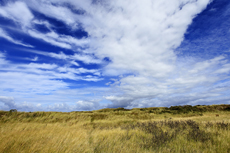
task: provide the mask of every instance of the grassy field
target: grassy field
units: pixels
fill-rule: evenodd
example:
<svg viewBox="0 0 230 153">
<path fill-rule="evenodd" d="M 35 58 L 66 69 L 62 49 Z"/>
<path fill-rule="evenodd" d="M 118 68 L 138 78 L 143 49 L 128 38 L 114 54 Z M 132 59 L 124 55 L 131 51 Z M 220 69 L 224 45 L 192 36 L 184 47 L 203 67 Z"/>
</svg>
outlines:
<svg viewBox="0 0 230 153">
<path fill-rule="evenodd" d="M 67 152 L 86 153 L 100 152 L 105 153 L 140 153 L 159 152 L 166 153 L 173 152 L 178 153 L 182 152 L 201 153 L 199 152 L 210 153 L 214 152 L 223 153 L 230 153 L 230 105 L 213 105 L 209 106 L 174 106 L 169 108 L 163 107 L 141 108 L 136 108 L 129 110 L 123 108 L 111 109 L 105 109 L 93 111 L 75 112 L 64 113 L 62 112 L 18 112 L 0 111 L 0 153 L 8 152 L 19 153 L 19 152 L 28 153 L 38 152 L 47 153 Z"/>
</svg>

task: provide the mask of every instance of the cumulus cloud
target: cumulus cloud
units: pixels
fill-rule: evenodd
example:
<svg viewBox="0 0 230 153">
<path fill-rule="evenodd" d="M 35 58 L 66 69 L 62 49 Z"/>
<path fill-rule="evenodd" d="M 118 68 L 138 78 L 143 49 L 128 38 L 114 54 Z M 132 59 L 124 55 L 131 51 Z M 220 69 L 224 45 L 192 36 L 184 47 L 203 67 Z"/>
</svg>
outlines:
<svg viewBox="0 0 230 153">
<path fill-rule="evenodd" d="M 98 101 L 96 101 L 90 100 L 92 101 L 77 101 L 76 104 L 76 109 L 79 110 L 85 110 L 83 111 L 88 110 L 95 110 L 100 108 L 100 105 Z"/>
<path fill-rule="evenodd" d="M 15 98 L 11 97 L 0 96 L 0 102 L 1 102 L 7 106 L 9 107 L 7 108 L 16 108 L 15 101 L 14 103 L 14 99 Z"/>
<path fill-rule="evenodd" d="M 93 38 L 91 45 L 96 49 L 95 54 L 99 56 L 108 56 L 112 61 L 105 69 L 105 74 L 110 75 L 119 75 L 125 73 L 132 73 L 149 75 L 157 77 L 163 77 L 169 75 L 169 73 L 175 70 L 175 63 L 176 57 L 173 51 L 176 47 L 178 47 L 183 39 L 183 36 L 188 26 L 192 21 L 193 17 L 204 9 L 209 2 L 208 0 L 191 1 L 187 0 L 182 1 L 174 0 L 169 2 L 167 1 L 151 1 L 148 0 L 144 1 L 137 1 L 133 2 L 125 1 L 107 2 L 106 5 L 100 4 L 93 6 L 93 8 L 87 12 L 91 15 L 92 24 L 85 24 L 85 28 Z"/>
<path fill-rule="evenodd" d="M 39 104 L 34 104 L 26 102 L 25 101 L 21 103 L 15 103 L 15 99 L 13 97 L 1 96 L 0 97 L 0 104 L 2 103 L 4 104 L 3 108 L 6 108 L 3 110 L 17 109 L 15 110 L 22 111 L 40 111 L 45 109 L 41 107 L 41 104 L 37 103 Z"/>
</svg>

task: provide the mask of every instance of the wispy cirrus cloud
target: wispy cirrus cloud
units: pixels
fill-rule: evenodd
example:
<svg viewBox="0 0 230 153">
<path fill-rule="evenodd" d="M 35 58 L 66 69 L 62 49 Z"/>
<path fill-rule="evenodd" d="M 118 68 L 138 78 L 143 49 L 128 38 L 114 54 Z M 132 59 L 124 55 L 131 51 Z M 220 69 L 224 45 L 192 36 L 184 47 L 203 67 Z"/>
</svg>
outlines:
<svg viewBox="0 0 230 153">
<path fill-rule="evenodd" d="M 0 52 L 0 60 L 1 66 L 0 64 L 1 86 L 0 88 L 3 92 L 5 89 L 9 89 L 16 90 L 22 92 L 27 92 L 32 93 L 30 92 L 41 93 L 45 93 L 54 91 L 60 89 L 64 88 L 68 88 L 68 83 L 63 82 L 62 79 L 68 79 L 78 81 L 76 80 L 94 81 L 98 81 L 102 79 L 103 78 L 98 77 L 98 70 L 79 68 L 73 68 L 65 66 L 62 67 L 55 64 L 38 63 L 34 63 L 24 64 L 13 63 L 5 59 L 6 54 L 5 56 L 4 54 Z M 90 74 L 92 75 L 91 80 L 90 80 L 88 76 Z M 83 74 L 88 74 L 84 76 Z M 17 80 L 20 79 L 20 81 Z"/>
<path fill-rule="evenodd" d="M 12 20 L 20 26 L 21 26 L 21 30 L 26 34 L 31 36 L 32 37 L 43 40 L 44 41 L 55 46 L 68 49 L 73 49 L 77 46 L 79 46 L 83 47 L 89 44 L 89 39 L 83 38 L 85 39 L 77 39 L 71 36 L 62 34 L 59 34 L 53 31 L 51 27 L 53 27 L 46 21 L 41 21 L 35 18 L 33 14 L 25 2 L 21 1 L 17 1 L 15 2 L 11 2 L 6 5 L 7 6 L 2 6 L 0 10 L 0 16 L 2 16 L 8 19 Z M 2 37 L 14 43 L 22 45 L 26 47 L 32 47 L 31 45 L 27 45 L 14 40 L 7 35 L 3 30 L 0 31 L 2 36 Z M 34 24 L 46 25 L 45 26 L 51 31 L 47 33 L 42 33 L 38 31 L 34 28 Z M 48 11 L 51 12 L 55 12 L 61 14 L 59 11 L 51 8 L 46 8 L 48 9 L 52 9 Z M 18 14 L 23 14 L 23 16 L 22 16 Z M 35 6 L 37 7 L 35 8 L 41 8 L 39 7 Z M 64 19 L 63 15 L 62 18 Z"/>
<path fill-rule="evenodd" d="M 0 28 L 0 37 L 1 37 L 15 44 L 20 45 L 27 47 L 34 48 L 34 46 L 27 44 L 24 43 L 19 41 L 20 40 L 16 40 L 10 36 L 7 32 Z"/>
<path fill-rule="evenodd" d="M 81 46 L 83 47 L 88 44 L 89 40 L 85 39 L 79 40 L 74 38 L 70 36 L 62 35 L 58 35 L 57 33 L 53 32 L 54 31 L 44 34 L 43 34 L 37 31 L 33 30 L 28 30 L 28 34 L 33 37 L 36 38 L 40 39 L 55 46 L 57 46 L 63 48 L 69 49 L 73 49 L 74 46 Z"/>
<path fill-rule="evenodd" d="M 66 54 L 62 52 L 58 53 L 56 53 L 45 51 L 30 49 L 22 49 L 22 51 L 24 51 L 34 53 L 40 55 L 51 57 L 56 59 L 65 60 L 69 60 L 67 61 L 71 60 L 70 63 L 74 65 L 79 66 L 79 64 L 75 61 L 79 61 L 84 63 L 85 64 L 102 64 L 103 62 L 103 60 L 96 57 L 91 54 L 83 53 Z"/>
</svg>

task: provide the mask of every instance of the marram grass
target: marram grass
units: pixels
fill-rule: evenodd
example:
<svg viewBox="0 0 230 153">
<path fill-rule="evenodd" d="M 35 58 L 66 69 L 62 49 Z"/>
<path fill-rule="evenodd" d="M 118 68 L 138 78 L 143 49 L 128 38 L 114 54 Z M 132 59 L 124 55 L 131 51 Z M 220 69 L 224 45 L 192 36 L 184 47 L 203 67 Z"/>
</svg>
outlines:
<svg viewBox="0 0 230 153">
<path fill-rule="evenodd" d="M 230 153 L 230 105 L 213 105 L 211 106 L 176 106 L 168 108 L 164 107 L 158 108 L 157 107 L 127 110 L 122 108 L 114 109 L 104 109 L 95 111 L 63 113 L 59 112 L 14 112 L 0 111 L 0 152 L 25 153 L 59 153 L 111 153 L 142 153 L 159 152 L 166 153 L 173 152 L 178 153 L 182 152 L 201 153 Z"/>
</svg>

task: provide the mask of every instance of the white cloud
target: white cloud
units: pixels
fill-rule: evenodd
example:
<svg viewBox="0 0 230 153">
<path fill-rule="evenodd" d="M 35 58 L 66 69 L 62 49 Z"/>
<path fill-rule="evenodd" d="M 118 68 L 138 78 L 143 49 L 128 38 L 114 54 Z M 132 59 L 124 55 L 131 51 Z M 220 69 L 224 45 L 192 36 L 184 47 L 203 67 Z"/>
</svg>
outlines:
<svg viewBox="0 0 230 153">
<path fill-rule="evenodd" d="M 98 57 L 107 56 L 113 61 L 105 68 L 105 74 L 112 75 L 119 75 L 123 73 L 131 73 L 144 74 L 158 77 L 162 77 L 166 76 L 175 69 L 174 64 L 176 57 L 173 52 L 173 48 L 178 47 L 183 39 L 183 36 L 188 26 L 192 21 L 193 17 L 198 13 L 204 9 L 209 1 L 208 0 L 190 1 L 186 0 L 182 1 L 175 0 L 170 2 L 166 1 L 135 1 L 129 2 L 119 1 L 113 2 L 109 1 L 106 5 L 96 5 L 90 10 L 86 9 L 90 15 L 92 23 L 90 24 L 85 24 L 85 29 L 94 39 L 91 44 L 93 48 L 96 48 L 95 53 Z M 180 11 L 179 8 L 182 4 L 184 6 Z"/>
<path fill-rule="evenodd" d="M 59 67 L 57 70 L 61 72 L 71 72 L 76 74 L 91 73 L 96 73 L 99 71 L 97 70 L 92 69 L 88 70 L 90 69 L 79 68 L 75 68 L 63 67 Z"/>
<path fill-rule="evenodd" d="M 30 60 L 33 61 L 35 62 L 38 61 L 38 56 L 36 56 L 32 59 Z"/>
<path fill-rule="evenodd" d="M 46 27 L 51 31 L 52 31 L 52 27 L 54 27 L 47 21 L 40 20 L 36 19 L 33 19 L 32 22 L 33 24 L 44 25 Z"/>
<path fill-rule="evenodd" d="M 73 65 L 78 66 L 80 66 L 77 62 L 73 61 L 69 62 Z"/>
<path fill-rule="evenodd" d="M 70 49 L 74 48 L 74 46 L 81 46 L 83 47 L 88 44 L 89 40 L 85 39 L 77 39 L 70 36 L 64 35 L 60 35 L 52 31 L 48 33 L 44 34 L 34 30 L 28 30 L 28 34 L 32 36 L 33 37 L 41 39 L 53 45 L 63 48 Z"/>
<path fill-rule="evenodd" d="M 81 61 L 85 63 L 86 64 L 100 64 L 103 62 L 99 59 L 97 59 L 91 55 L 84 54 L 86 55 L 82 54 L 83 55 L 78 54 L 74 54 L 74 55 L 69 58 L 71 59 Z"/>
<path fill-rule="evenodd" d="M 27 5 L 32 3 L 27 3 L 20 1 L 15 1 L 17 2 L 12 2 L 7 4 L 7 6 L 5 6 L 1 7 L 0 11 L 0 15 L 4 17 L 12 20 L 20 25 L 24 33 L 29 35 L 32 37 L 40 39 L 55 46 L 68 49 L 75 49 L 76 46 L 80 46 L 84 47 L 84 46 L 88 45 L 89 41 L 88 39 L 77 39 L 71 36 L 58 34 L 53 31 L 52 30 L 52 26 L 46 21 L 41 21 L 37 19 L 36 20 Z M 40 4 L 34 1 L 35 2 L 31 4 L 39 4 L 33 7 L 33 5 L 31 6 L 34 10 L 38 9 L 37 11 L 45 11 L 41 13 L 48 13 L 48 11 L 52 18 L 52 14 L 55 18 L 64 19 L 67 23 L 72 23 L 72 20 L 75 22 L 74 19 L 73 19 L 69 20 L 68 17 L 70 17 L 72 13 L 66 8 L 60 7 L 56 7 L 49 3 L 49 5 L 45 5 L 45 3 L 40 3 Z M 24 44 L 11 38 L 11 37 L 2 30 L 0 28 L 0 36 L 16 44 L 22 45 L 28 47 L 32 47 L 34 46 Z M 33 24 L 41 24 L 46 26 L 50 31 L 50 32 L 45 34 L 38 31 L 34 30 Z M 43 10 L 40 10 L 40 8 L 43 8 Z"/>
<path fill-rule="evenodd" d="M 47 53 L 43 52 L 39 51 L 41 52 L 37 52 L 35 53 L 41 54 L 47 56 L 48 56 L 59 59 L 65 59 L 65 60 L 69 58 L 69 55 L 67 55 L 62 52 L 58 53 L 60 54 L 54 53 Z"/>
<path fill-rule="evenodd" d="M 5 54 L 1 52 L 0 53 L 0 65 L 7 64 L 8 63 L 5 59 Z"/>
<path fill-rule="evenodd" d="M 103 96 L 107 91 L 108 93 L 109 88 L 82 88 L 82 87 L 78 89 L 61 89 L 51 92 L 53 93 L 42 95 L 44 94 L 35 94 L 31 92 L 24 93 L 20 92 L 15 92 L 17 93 L 14 97 L 14 98 L 9 96 L 0 96 L 0 110 L 5 110 L 16 109 L 20 111 L 38 111 L 42 110 L 43 111 L 73 111 L 86 110 L 99 109 L 103 107 L 105 107 L 105 105 L 100 103 L 104 98 L 102 98 L 102 94 Z M 7 92 L 1 92 L 1 94 L 5 94 L 7 95 Z"/>
<path fill-rule="evenodd" d="M 29 6 L 33 9 L 37 11 L 50 17 L 55 18 L 61 21 L 62 21 L 68 25 L 72 26 L 76 26 L 74 25 L 77 24 L 77 20 L 82 17 L 78 15 L 71 12 L 71 10 L 66 7 L 64 7 L 60 5 L 58 5 L 57 1 L 53 1 L 54 2 L 53 4 L 52 1 L 39 1 L 33 0 L 29 0 L 31 1 L 26 1 Z M 52 5 L 55 3 L 56 5 Z M 38 7 L 39 6 L 41 7 Z"/>
<path fill-rule="evenodd" d="M 59 41 L 55 40 L 57 39 L 51 38 L 54 36 L 58 37 L 58 35 L 54 33 L 43 34 L 35 31 L 29 30 L 28 33 L 33 37 L 41 39 L 53 45 L 63 48 L 71 49 L 71 45 L 70 44 Z"/>
<path fill-rule="evenodd" d="M 0 96 L 0 102 L 4 103 L 4 104 L 10 108 L 12 108 L 12 109 L 16 107 L 14 102 L 14 98 L 12 97 Z"/>
<path fill-rule="evenodd" d="M 223 103 L 221 99 L 225 99 L 224 102 L 225 103 L 229 103 L 230 98 L 226 92 L 230 90 L 230 87 L 225 84 L 230 81 L 228 76 L 229 72 L 228 64 L 226 64 L 226 59 L 222 56 L 210 60 L 206 60 L 202 62 L 195 62 L 198 64 L 192 65 L 187 63 L 190 67 L 181 68 L 177 70 L 172 73 L 168 77 L 160 79 L 150 77 L 138 76 L 130 76 L 122 78 L 118 81 L 120 83 L 115 82 L 115 84 L 120 84 L 119 88 L 122 92 L 114 96 L 107 96 L 106 99 L 110 100 L 114 103 L 108 106 L 112 107 L 129 107 L 127 108 L 136 107 L 165 106 L 173 105 L 186 104 L 199 104 L 199 102 L 205 103 L 205 101 L 210 102 Z M 181 66 L 184 63 L 180 63 Z M 217 99 L 221 101 L 218 102 Z"/>
<path fill-rule="evenodd" d="M 67 60 L 67 61 L 71 60 L 70 63 L 74 65 L 79 66 L 78 62 L 77 65 L 75 61 L 75 60 L 80 61 L 86 64 L 103 64 L 103 61 L 102 60 L 95 57 L 91 54 L 76 54 L 76 53 L 72 55 L 68 54 L 68 55 L 62 52 L 58 53 L 55 53 L 42 51 L 30 49 L 23 49 L 23 51 L 31 52 L 34 53 L 42 55 L 47 56 L 58 59 Z"/>
<path fill-rule="evenodd" d="M 112 0 L 92 2 L 91 0 L 67 0 L 64 2 L 60 0 L 50 0 L 49 2 L 41 0 L 24 0 L 23 5 L 35 10 L 49 17 L 51 17 L 63 22 L 73 31 L 80 24 L 83 29 L 89 34 L 89 38 L 78 39 L 65 35 L 60 35 L 52 30 L 50 23 L 38 21 L 28 15 L 25 20 L 26 25 L 32 25 L 28 23 L 42 24 L 49 28 L 50 32 L 44 34 L 29 28 L 23 30 L 31 36 L 41 39 L 53 45 L 74 50 L 76 46 L 87 46 L 87 49 L 81 49 L 82 54 L 78 54 L 68 55 L 62 52 L 58 53 L 48 53 L 34 50 L 30 51 L 38 54 L 68 61 L 75 66 L 80 66 L 76 62 L 80 61 L 86 64 L 103 64 L 102 59 L 107 57 L 111 60 L 103 69 L 102 76 L 119 77 L 110 84 L 111 91 L 99 95 L 112 102 L 108 107 L 126 107 L 167 106 L 181 104 L 192 104 L 217 102 L 218 99 L 228 103 L 230 98 L 226 94 L 230 87 L 222 84 L 229 81 L 229 62 L 225 56 L 219 56 L 212 59 L 201 59 L 177 57 L 174 51 L 183 41 L 185 32 L 195 16 L 205 9 L 208 4 L 211 0 L 149 0 L 129 0 L 125 1 L 121 0 L 112 1 Z M 100 70 L 90 70 L 82 68 L 74 69 L 68 66 L 57 67 L 53 67 L 54 65 L 36 65 L 32 65 L 25 67 L 35 74 L 41 73 L 45 77 L 49 76 L 45 85 L 52 87 L 51 83 L 55 84 L 51 91 L 62 87 L 67 87 L 66 83 L 54 79 L 65 79 L 97 81 L 102 79 Z M 91 99 L 81 100 L 78 99 L 77 105 L 79 109 L 93 109 L 99 104 Z M 1 15 L 16 21 L 16 17 L 10 15 L 13 10 L 4 8 Z M 50 106 L 50 109 L 62 109 L 71 110 L 67 104 L 61 102 L 54 106 Z M 77 10 L 83 10 L 84 13 L 80 14 L 75 13 L 69 8 L 62 4 L 67 2 Z M 35 76 L 34 82 L 42 79 Z M 83 77 L 75 74 L 88 74 Z M 8 75 L 20 75 L 15 72 Z M 26 73 L 22 69 L 20 73 Z"/>
<path fill-rule="evenodd" d="M 2 29 L 0 27 L 0 37 L 4 38 L 9 41 L 15 44 L 20 45 L 27 47 L 33 48 L 34 46 L 27 44 L 25 44 L 17 40 L 16 40 L 9 36 L 9 34 Z"/>
<path fill-rule="evenodd" d="M 15 99 L 12 97 L 0 96 L 0 104 L 2 103 L 4 104 L 3 108 L 6 108 L 3 110 L 17 109 L 15 110 L 22 111 L 38 111 L 43 109 L 45 108 L 42 108 L 40 104 L 34 104 L 26 102 L 25 101 L 19 104 L 17 103 L 15 103 Z"/>
<path fill-rule="evenodd" d="M 30 23 L 34 16 L 33 15 L 30 11 L 25 3 L 21 1 L 17 1 L 13 3 L 9 3 L 5 6 L 1 6 L 0 11 L 0 15 L 6 18 L 7 18 L 11 19 L 20 24 L 24 26 L 30 26 Z"/>
<path fill-rule="evenodd" d="M 81 101 L 83 100 L 76 102 L 77 107 L 75 108 L 78 110 L 95 110 L 101 107 L 100 106 L 100 105 L 98 101 Z"/>
<path fill-rule="evenodd" d="M 76 69 L 68 67 L 62 67 L 55 64 L 39 63 L 22 64 L 12 63 L 6 60 L 5 59 L 6 55 L 0 52 L 0 71 L 1 69 L 0 76 L 1 76 L 0 83 L 1 84 L 0 89 L 1 92 L 6 92 L 7 90 L 12 91 L 15 93 L 48 94 L 54 91 L 62 89 L 69 89 L 69 84 L 61 80 L 64 79 L 70 79 L 76 81 L 80 80 L 91 81 L 98 81 L 102 79 L 97 73 L 100 71 L 92 69 L 76 68 Z M 85 76 L 82 74 L 91 74 L 92 77 Z"/>
</svg>

